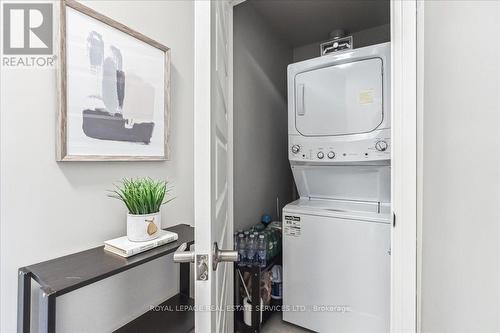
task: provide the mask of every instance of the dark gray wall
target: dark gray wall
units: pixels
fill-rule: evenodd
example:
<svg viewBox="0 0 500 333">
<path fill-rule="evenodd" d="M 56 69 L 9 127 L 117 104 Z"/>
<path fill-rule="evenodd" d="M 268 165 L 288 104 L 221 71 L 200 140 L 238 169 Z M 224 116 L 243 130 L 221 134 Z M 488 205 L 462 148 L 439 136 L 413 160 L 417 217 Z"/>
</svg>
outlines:
<svg viewBox="0 0 500 333">
<path fill-rule="evenodd" d="M 390 41 L 390 24 L 386 24 L 348 34 L 353 36 L 353 43 L 355 48 L 358 48 Z M 326 40 L 322 40 L 313 43 L 301 46 L 294 48 L 293 53 L 294 53 L 293 58 L 294 62 L 297 62 L 313 58 L 320 56 L 319 48 L 321 43 Z"/>
<path fill-rule="evenodd" d="M 292 177 L 287 155 L 287 126 L 286 75 L 287 65 L 292 62 L 292 50 L 267 24 L 257 12 L 251 3 L 244 3 L 235 7 L 234 14 L 234 217 L 234 230 L 244 228 L 258 222 L 262 213 L 270 213 L 276 220 L 276 197 L 281 201 L 281 207 L 292 200 Z"/>
</svg>

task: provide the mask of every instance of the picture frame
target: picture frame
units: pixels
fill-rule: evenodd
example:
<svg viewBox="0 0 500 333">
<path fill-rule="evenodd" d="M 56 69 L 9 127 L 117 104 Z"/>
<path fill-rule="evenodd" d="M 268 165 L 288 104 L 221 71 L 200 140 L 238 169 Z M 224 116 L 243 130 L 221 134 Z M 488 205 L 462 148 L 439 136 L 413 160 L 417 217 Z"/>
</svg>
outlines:
<svg viewBox="0 0 500 333">
<path fill-rule="evenodd" d="M 170 83 L 170 48 L 100 13 L 73 0 L 62 0 L 60 6 L 60 26 L 58 82 L 59 86 L 59 102 L 57 122 L 57 161 L 157 161 L 168 160 L 170 156 L 169 145 L 171 106 Z"/>
</svg>

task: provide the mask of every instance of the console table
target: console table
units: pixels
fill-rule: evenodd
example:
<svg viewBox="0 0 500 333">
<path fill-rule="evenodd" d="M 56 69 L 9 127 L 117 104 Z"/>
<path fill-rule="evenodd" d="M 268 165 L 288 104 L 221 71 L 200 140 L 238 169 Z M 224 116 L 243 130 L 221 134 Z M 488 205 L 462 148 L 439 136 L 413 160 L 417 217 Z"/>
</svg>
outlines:
<svg viewBox="0 0 500 333">
<path fill-rule="evenodd" d="M 178 240 L 133 256 L 127 259 L 104 250 L 103 246 L 20 268 L 18 272 L 18 333 L 25 333 L 30 332 L 31 279 L 37 280 L 41 290 L 39 298 L 39 332 L 55 332 L 56 320 L 56 298 L 67 293 L 125 271 L 158 258 L 174 252 L 183 243 L 190 245 L 194 244 L 194 228 L 184 224 L 180 224 L 166 229 L 178 234 Z M 132 332 L 190 332 L 194 327 L 194 313 L 190 311 L 149 311 L 115 331 L 121 333 Z M 193 299 L 189 297 L 190 263 L 180 263 L 180 290 L 178 294 L 170 298 L 159 306 L 165 306 L 194 305 Z"/>
</svg>

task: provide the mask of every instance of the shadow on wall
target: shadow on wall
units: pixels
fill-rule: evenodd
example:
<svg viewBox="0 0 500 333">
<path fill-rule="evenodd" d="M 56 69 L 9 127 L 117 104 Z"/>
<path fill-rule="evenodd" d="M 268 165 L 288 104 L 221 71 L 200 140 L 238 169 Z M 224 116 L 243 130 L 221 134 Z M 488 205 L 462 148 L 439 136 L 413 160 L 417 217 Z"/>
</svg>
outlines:
<svg viewBox="0 0 500 333">
<path fill-rule="evenodd" d="M 280 109 L 282 108 L 284 112 L 287 112 L 286 90 L 284 95 L 283 92 L 283 85 L 286 84 L 286 74 L 283 78 L 282 82 L 276 82 L 272 80 L 269 74 L 269 69 L 264 69 L 261 64 L 256 58 L 254 54 L 250 53 L 248 49 L 243 50 L 243 56 L 248 62 L 249 69 L 254 77 L 255 81 L 259 82 L 261 85 L 260 89 L 266 90 L 269 94 L 271 100 L 265 102 L 274 105 L 280 105 Z M 282 127 L 275 128 L 278 130 L 282 129 Z M 272 70 L 276 71 L 275 67 Z M 288 133 L 286 130 L 286 135 Z M 279 88 L 281 85 L 281 89 Z"/>
</svg>

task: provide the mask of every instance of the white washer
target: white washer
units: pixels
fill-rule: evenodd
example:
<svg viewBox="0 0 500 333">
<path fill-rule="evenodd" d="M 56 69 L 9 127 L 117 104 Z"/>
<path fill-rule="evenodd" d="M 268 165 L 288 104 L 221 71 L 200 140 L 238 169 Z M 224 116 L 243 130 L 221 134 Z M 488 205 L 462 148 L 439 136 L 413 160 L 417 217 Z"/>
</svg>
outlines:
<svg viewBox="0 0 500 333">
<path fill-rule="evenodd" d="M 318 200 L 300 199 L 287 205 L 283 210 L 283 320 L 319 332 L 389 332 L 390 256 L 390 215 L 387 207 L 382 207 L 378 204 L 329 200 Z"/>
</svg>

